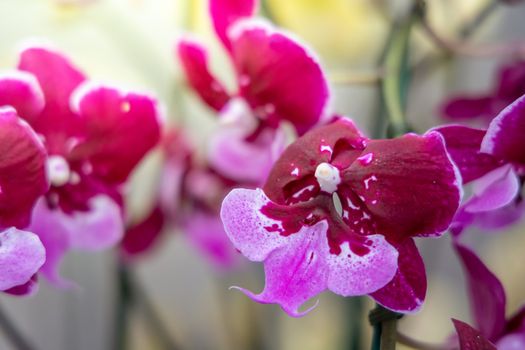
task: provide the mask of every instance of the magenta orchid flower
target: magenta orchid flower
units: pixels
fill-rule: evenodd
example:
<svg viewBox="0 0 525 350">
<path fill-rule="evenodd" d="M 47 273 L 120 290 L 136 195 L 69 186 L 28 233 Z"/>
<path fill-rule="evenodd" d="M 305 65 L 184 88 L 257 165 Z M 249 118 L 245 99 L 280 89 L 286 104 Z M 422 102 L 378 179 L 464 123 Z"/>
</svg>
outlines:
<svg viewBox="0 0 525 350">
<path fill-rule="evenodd" d="M 290 123 L 300 136 L 329 116 L 328 111 L 329 89 L 318 60 L 309 49 L 294 39 L 265 22 L 251 18 L 257 5 L 256 0 L 210 0 L 210 12 L 214 27 L 228 54 L 236 75 L 237 86 L 235 92 L 229 92 L 209 70 L 206 49 L 198 42 L 187 37 L 178 43 L 177 52 L 188 82 L 208 106 L 220 114 L 220 126 L 209 144 L 209 164 L 226 177 L 242 182 L 263 184 L 273 163 L 284 147 L 283 122 Z"/>
<path fill-rule="evenodd" d="M 2 104 L 13 106 L 20 115 L 35 131 L 43 141 L 48 154 L 46 166 L 51 187 L 36 205 L 29 229 L 37 234 L 46 248 L 47 259 L 40 271 L 51 281 L 61 285 L 67 284 L 58 274 L 58 264 L 69 249 L 98 250 L 107 248 L 119 242 L 123 234 L 122 186 L 130 173 L 142 158 L 158 142 L 160 131 L 159 117 L 155 101 L 150 97 L 142 94 L 127 92 L 108 86 L 95 84 L 87 81 L 85 75 L 60 53 L 46 48 L 32 47 L 21 52 L 17 74 L 0 77 L 0 96 Z"/>
<path fill-rule="evenodd" d="M 162 231 L 180 229 L 186 236 L 191 244 L 214 266 L 220 269 L 230 269 L 238 263 L 238 255 L 231 245 L 225 233 L 219 215 L 220 205 L 224 197 L 237 183 L 220 175 L 211 168 L 199 163 L 195 158 L 195 151 L 181 129 L 174 129 L 167 132 L 163 141 L 163 147 L 165 159 L 161 173 L 156 203 L 152 210 L 144 219 L 128 228 L 121 246 L 123 255 L 126 260 L 130 261 L 150 250 L 160 240 Z"/>
<path fill-rule="evenodd" d="M 278 303 L 290 316 L 302 316 L 312 309 L 298 311 L 299 307 L 309 299 L 327 289 L 342 296 L 370 295 L 379 303 L 392 310 L 405 313 L 418 311 L 424 300 L 426 291 L 426 280 L 424 264 L 414 243 L 413 237 L 438 237 L 448 227 L 459 204 L 461 196 L 461 179 L 445 148 L 441 134 L 432 131 L 423 136 L 411 134 L 392 140 L 370 140 L 363 136 L 349 119 L 341 118 L 328 125 L 314 129 L 289 146 L 276 163 L 263 189 L 236 189 L 230 192 L 223 202 L 221 216 L 227 233 L 234 246 L 249 260 L 265 263 L 266 283 L 263 293 L 255 294 L 245 289 L 239 288 L 254 300 L 263 303 Z"/>
<path fill-rule="evenodd" d="M 472 196 L 463 204 L 454 221 L 452 232 L 458 234 L 471 224 L 475 224 L 487 229 L 494 229 L 503 227 L 520 219 L 525 212 L 525 208 L 521 193 L 525 176 L 525 95 L 516 100 L 506 108 L 491 122 L 487 131 L 456 125 L 440 127 L 436 130 L 443 134 L 450 154 L 459 167 L 465 183 L 472 183 Z"/>
<path fill-rule="evenodd" d="M 496 344 L 486 348 L 504 350 L 516 350 L 525 348 L 525 305 L 515 314 L 509 318 L 505 317 L 506 307 L 506 298 L 505 291 L 502 284 L 499 280 L 485 265 L 473 251 L 455 242 L 454 246 L 457 253 L 463 266 L 466 277 L 471 306 L 476 330 L 479 334 L 480 338 L 486 339 L 486 343 Z M 473 333 L 472 329 L 464 327 L 457 329 L 460 340 L 466 338 L 472 338 L 467 335 Z M 466 347 L 461 347 L 461 349 L 469 349 Z"/>
<path fill-rule="evenodd" d="M 482 119 L 484 127 L 507 106 L 525 93 L 525 61 L 520 60 L 506 64 L 499 71 L 496 85 L 488 94 L 476 96 L 464 94 L 465 95 L 452 98 L 441 107 L 441 114 L 443 117 L 458 120 L 465 120 Z"/>
<path fill-rule="evenodd" d="M 38 236 L 33 233 L 24 230 L 29 224 L 32 210 L 36 200 L 46 192 L 49 186 L 46 176 L 45 164 L 46 160 L 45 148 L 29 125 L 19 118 L 14 108 L 4 106 L 6 96 L 0 92 L 0 146 L 0 291 L 18 295 L 30 294 L 36 291 L 36 281 L 33 277 L 44 263 L 45 259 L 45 250 Z M 34 86 L 21 85 L 19 74 L 11 74 L 0 80 L 0 90 L 7 85 L 24 93 L 29 91 L 24 89 L 33 89 Z"/>
</svg>

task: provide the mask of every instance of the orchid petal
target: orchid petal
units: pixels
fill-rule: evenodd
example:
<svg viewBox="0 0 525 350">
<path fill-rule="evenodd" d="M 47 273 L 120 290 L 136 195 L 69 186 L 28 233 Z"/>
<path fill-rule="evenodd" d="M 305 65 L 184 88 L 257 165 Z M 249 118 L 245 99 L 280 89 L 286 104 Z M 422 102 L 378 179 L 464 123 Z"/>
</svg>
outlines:
<svg viewBox="0 0 525 350">
<path fill-rule="evenodd" d="M 46 254 L 44 247 L 38 237 L 38 236 L 30 232 L 19 230 L 15 228 L 10 228 L 0 232 L 0 290 L 4 291 L 14 287 L 26 284 L 44 263 Z"/>
<path fill-rule="evenodd" d="M 121 250 L 126 258 L 133 258 L 151 249 L 153 245 L 159 241 L 165 222 L 165 218 L 163 213 L 159 206 L 155 206 L 151 212 L 141 221 L 132 226 L 127 228 L 121 243 Z"/>
<path fill-rule="evenodd" d="M 438 236 L 448 228 L 462 198 L 461 175 L 447 153 L 442 136 L 436 132 L 430 132 L 423 136 L 409 134 L 396 139 L 369 141 L 362 155 L 370 155 L 370 162 L 355 161 L 350 167 L 343 172 L 344 181 L 348 182 L 354 192 L 360 196 L 377 223 L 377 232 L 385 234 L 388 240 L 403 241 L 405 237 L 418 236 Z"/>
<path fill-rule="evenodd" d="M 412 238 L 407 240 L 397 247 L 399 252 L 398 267 L 397 273 L 391 281 L 387 285 L 370 295 L 376 302 L 389 309 L 397 312 L 406 313 L 414 313 L 420 310 L 426 297 L 427 282 L 424 263 Z"/>
<path fill-rule="evenodd" d="M 28 73 L 20 71 L 15 71 L 0 75 L 0 106 L 6 105 L 11 106 L 17 110 L 18 114 L 29 120 L 33 120 L 44 108 L 45 102 L 43 93 L 35 77 Z"/>
<path fill-rule="evenodd" d="M 71 157 L 75 159 L 89 159 L 96 175 L 110 183 L 120 183 L 126 180 L 130 173 L 145 155 L 149 151 L 156 145 L 160 138 L 160 125 L 159 114 L 155 100 L 146 95 L 130 92 L 124 92 L 112 87 L 87 83 L 78 88 L 73 99 L 73 109 L 79 113 L 79 117 L 86 129 L 86 141 L 82 142 L 73 149 Z"/>
<path fill-rule="evenodd" d="M 498 339 L 505 327 L 505 316 L 506 298 L 504 288 L 499 280 L 471 250 L 455 242 L 454 246 L 465 271 L 472 311 L 475 316 L 475 320 L 480 333 L 489 340 L 493 340 Z"/>
<path fill-rule="evenodd" d="M 497 350 L 495 346 L 488 340 L 478 331 L 466 323 L 455 319 L 452 319 L 458 335 L 459 339 L 460 350 L 469 350 L 473 349 L 480 350 Z"/>
<path fill-rule="evenodd" d="M 502 208 L 512 202 L 520 192 L 520 181 L 517 175 L 513 170 L 511 165 L 506 165 L 492 171 L 481 178 L 473 182 L 473 195 L 465 205 L 465 210 L 469 212 L 480 212 L 493 210 Z"/>
<path fill-rule="evenodd" d="M 327 108 L 329 100 L 329 92 L 328 85 L 318 60 L 314 57 L 306 47 L 268 25 L 261 25 L 258 21 L 244 20 L 236 23 L 230 32 L 232 47 L 232 58 L 239 80 L 239 94 L 246 99 L 259 118 L 274 123 L 281 120 L 286 120 L 293 124 L 298 133 L 302 135 L 328 115 Z"/>
<path fill-rule="evenodd" d="M 189 84 L 206 104 L 215 110 L 220 111 L 226 104 L 230 97 L 225 88 L 209 70 L 207 53 L 204 47 L 199 43 L 193 40 L 187 39 L 182 39 L 177 46 L 177 54 L 182 64 L 183 71 Z"/>
<path fill-rule="evenodd" d="M 250 17 L 255 13 L 258 4 L 258 0 L 210 0 L 209 7 L 211 17 L 213 25 L 218 36 L 228 50 L 231 50 L 231 44 L 227 34 L 229 29 L 233 23 L 243 18 Z"/>
<path fill-rule="evenodd" d="M 9 226 L 26 227 L 30 220 L 31 210 L 37 199 L 47 191 L 49 185 L 47 181 L 45 168 L 46 154 L 43 145 L 29 125 L 19 118 L 13 108 L 3 106 L 0 110 L 0 228 Z"/>
<path fill-rule="evenodd" d="M 494 98 L 490 96 L 473 97 L 465 96 L 459 96 L 449 101 L 441 107 L 441 115 L 446 118 L 457 119 L 455 120 L 464 119 L 469 119 L 483 117 L 492 117 Z"/>
<path fill-rule="evenodd" d="M 499 114 L 490 124 L 481 146 L 481 151 L 485 152 L 506 160 L 510 162 L 514 162 L 520 164 L 525 164 L 525 138 L 522 136 L 525 135 L 525 94 L 503 110 Z"/>
<path fill-rule="evenodd" d="M 496 158 L 488 154 L 480 152 L 480 146 L 486 131 L 458 125 L 449 125 L 440 127 L 433 129 L 443 135 L 447 149 L 452 159 L 458 167 L 461 173 L 464 185 L 476 179 L 481 177 L 500 166 L 502 162 Z"/>
</svg>

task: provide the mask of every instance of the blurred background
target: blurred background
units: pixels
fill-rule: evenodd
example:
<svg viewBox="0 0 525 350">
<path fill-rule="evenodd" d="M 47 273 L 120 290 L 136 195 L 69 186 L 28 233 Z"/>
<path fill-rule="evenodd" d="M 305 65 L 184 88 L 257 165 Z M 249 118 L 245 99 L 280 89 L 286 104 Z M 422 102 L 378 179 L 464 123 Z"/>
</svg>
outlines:
<svg viewBox="0 0 525 350">
<path fill-rule="evenodd" d="M 216 120 L 211 113 L 185 85 L 174 52 L 175 41 L 186 32 L 197 34 L 212 49 L 211 60 L 213 69 L 225 81 L 233 82 L 231 69 L 209 23 L 206 0 L 0 0 L 0 71 L 15 67 L 18 49 L 28 42 L 44 42 L 59 48 L 92 78 L 154 93 L 164 106 L 168 125 L 185 126 L 193 143 L 203 149 Z M 262 265 L 243 262 L 230 270 L 218 269 L 185 238 L 184 232 L 168 232 L 154 250 L 133 263 L 136 280 L 148 297 L 160 320 L 182 349 L 255 349 L 255 343 L 262 349 L 351 349 L 351 344 L 360 339 L 363 348 L 368 348 L 370 334 L 365 315 L 374 306 L 369 299 L 346 299 L 327 293 L 321 295 L 319 307 L 303 319 L 291 319 L 276 306 L 256 304 L 240 293 L 227 290 L 230 285 L 241 285 L 257 292 L 263 285 Z M 336 111 L 352 117 L 362 129 L 371 131 L 378 104 L 377 65 L 394 20 L 411 4 L 409 0 L 265 0 L 259 13 L 295 33 L 318 52 L 331 84 Z M 70 253 L 63 265 L 63 274 L 80 286 L 73 290 L 58 290 L 41 280 L 39 294 L 26 299 L 0 295 L 0 303 L 16 324 L 39 349 L 110 349 L 115 332 L 117 284 L 117 255 L 115 251 L 96 254 Z M 433 44 L 421 29 L 416 27 L 412 36 L 413 65 L 422 68 L 414 71 L 408 95 L 408 117 L 417 131 L 422 132 L 440 122 L 436 109 L 444 99 L 458 91 L 483 92 L 491 86 L 496 69 L 507 57 L 442 56 L 440 48 Z M 452 333 L 451 317 L 471 321 L 460 266 L 450 247 L 450 239 L 445 237 L 420 243 L 429 278 L 428 296 L 423 311 L 399 321 L 400 331 L 429 342 L 440 342 Z M 524 262 L 525 226 L 521 224 L 499 233 L 469 232 L 467 239 L 502 280 L 507 290 L 509 314 L 525 301 Z M 490 15 L 468 40 L 478 44 L 525 41 L 525 6 L 496 4 Z M 428 4 L 429 21 L 441 36 L 455 40 L 461 28 L 495 1 L 477 0 L 430 0 Z M 131 220 L 141 220 L 151 207 L 160 157 L 154 152 L 135 174 L 127 189 Z M 130 314 L 129 344 L 131 349 L 162 349 L 151 319 L 134 309 Z M 0 331 L 0 350 L 11 348 Z M 432 67 L 423 66 L 428 57 L 436 58 Z"/>
</svg>

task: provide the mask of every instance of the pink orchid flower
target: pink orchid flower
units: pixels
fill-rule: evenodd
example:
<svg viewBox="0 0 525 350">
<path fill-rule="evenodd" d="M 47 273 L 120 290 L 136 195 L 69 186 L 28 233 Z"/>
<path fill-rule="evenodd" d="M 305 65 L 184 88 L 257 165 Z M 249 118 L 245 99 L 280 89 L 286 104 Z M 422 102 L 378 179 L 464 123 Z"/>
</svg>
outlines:
<svg viewBox="0 0 525 350">
<path fill-rule="evenodd" d="M 263 183 L 273 163 L 284 147 L 283 121 L 291 124 L 300 136 L 328 116 L 329 89 L 319 62 L 309 49 L 287 34 L 274 28 L 268 23 L 251 18 L 257 6 L 256 0 L 210 0 L 211 19 L 217 35 L 226 49 L 232 66 L 235 72 L 237 85 L 235 92 L 229 92 L 209 70 L 207 52 L 203 45 L 191 38 L 185 38 L 178 43 L 177 53 L 189 84 L 208 106 L 219 113 L 220 125 L 209 145 L 209 164 L 227 178 L 243 182 Z"/>
<path fill-rule="evenodd" d="M 38 236 L 33 233 L 24 230 L 29 224 L 32 210 L 35 203 L 49 188 L 45 169 L 46 155 L 44 146 L 29 125 L 19 118 L 16 112 L 13 108 L 5 106 L 4 101 L 5 95 L 0 91 L 0 259 L 0 291 L 18 295 L 34 293 L 37 289 L 35 275 L 45 261 L 45 250 Z M 32 86 L 21 86 L 18 74 L 11 74 L 0 80 L 0 90 L 7 85 L 13 88 L 22 88 L 22 93 L 28 93 Z"/>
<path fill-rule="evenodd" d="M 477 340 L 480 346 L 470 348 L 483 349 L 516 350 L 525 348 L 525 305 L 511 317 L 506 318 L 506 298 L 505 291 L 501 282 L 485 265 L 474 252 L 456 242 L 454 246 L 462 264 L 466 277 L 469 297 L 475 325 L 474 329 L 464 326 L 456 327 L 462 349 L 470 349 L 463 345 L 468 342 L 473 343 Z"/>
<path fill-rule="evenodd" d="M 474 224 L 487 229 L 494 229 L 504 227 L 520 219 L 525 212 L 525 208 L 521 193 L 525 176 L 525 94 L 512 103 L 493 119 L 486 131 L 457 125 L 444 126 L 436 129 L 444 136 L 449 152 L 460 170 L 465 183 L 472 183 L 473 194 L 462 206 L 455 219 L 452 228 L 452 233 L 459 234 L 468 226 Z"/>
<path fill-rule="evenodd" d="M 519 60 L 503 65 L 499 70 L 497 77 L 497 81 L 493 89 L 487 93 L 478 95 L 479 96 L 465 94 L 452 98 L 441 107 L 441 114 L 444 118 L 448 118 L 456 120 L 470 120 L 481 119 L 484 127 L 507 106 L 525 93 L 525 61 Z"/>
<path fill-rule="evenodd" d="M 14 107 L 22 118 L 31 126 L 43 141 L 48 154 L 46 168 L 51 187 L 36 205 L 29 229 L 37 234 L 46 248 L 47 258 L 40 271 L 52 282 L 64 286 L 68 284 L 58 273 L 59 263 L 66 252 L 71 249 L 94 251 L 110 247 L 118 242 L 123 235 L 122 186 L 130 173 L 143 157 L 158 141 L 160 133 L 159 116 L 155 100 L 146 95 L 123 91 L 110 86 L 98 85 L 88 81 L 83 73 L 61 54 L 51 49 L 34 47 L 23 50 L 20 56 L 16 75 L 0 76 L 0 97 L 2 104 Z"/>
<path fill-rule="evenodd" d="M 448 228 L 461 199 L 461 179 L 445 148 L 444 141 L 438 132 L 430 132 L 422 136 L 410 134 L 391 140 L 371 140 L 362 135 L 350 120 L 341 118 L 330 124 L 310 131 L 288 147 L 274 166 L 263 189 L 236 189 L 230 192 L 223 202 L 221 214 L 226 232 L 235 247 L 250 260 L 264 263 L 267 282 L 262 293 L 256 294 L 244 289 L 240 289 L 253 299 L 262 303 L 278 303 L 290 316 L 301 316 L 309 312 L 297 310 L 303 303 L 327 289 L 342 296 L 369 295 L 385 307 L 398 312 L 415 312 L 422 306 L 426 292 L 426 278 L 424 264 L 414 242 L 414 237 L 438 237 Z"/>
<path fill-rule="evenodd" d="M 126 260 L 130 261 L 150 250 L 161 238 L 161 233 L 165 230 L 179 230 L 183 232 L 193 246 L 214 266 L 220 269 L 231 269 L 238 261 L 238 255 L 229 242 L 219 216 L 220 205 L 225 195 L 238 183 L 222 176 L 212 169 L 204 164 L 200 164 L 195 158 L 195 151 L 188 140 L 182 129 L 172 129 L 166 133 L 163 142 L 163 148 L 165 157 L 160 179 L 156 203 L 151 211 L 144 219 L 128 228 L 121 246 L 123 255 Z"/>
</svg>

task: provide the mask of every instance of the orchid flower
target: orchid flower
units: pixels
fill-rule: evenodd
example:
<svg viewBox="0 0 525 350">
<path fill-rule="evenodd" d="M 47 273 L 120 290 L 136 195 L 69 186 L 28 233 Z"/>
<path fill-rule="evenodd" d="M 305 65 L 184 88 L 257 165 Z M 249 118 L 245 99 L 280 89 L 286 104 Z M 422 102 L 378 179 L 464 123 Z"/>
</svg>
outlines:
<svg viewBox="0 0 525 350">
<path fill-rule="evenodd" d="M 435 129 L 444 135 L 449 152 L 461 171 L 465 183 L 471 183 L 473 194 L 462 206 L 455 219 L 452 228 L 452 233 L 459 234 L 470 224 L 476 224 L 487 229 L 501 228 L 520 219 L 525 211 L 521 193 L 525 176 L 525 94 L 512 103 L 493 119 L 486 131 L 457 125 L 446 126 Z"/>
<path fill-rule="evenodd" d="M 485 265 L 474 252 L 456 242 L 454 246 L 457 253 L 463 266 L 466 277 L 472 312 L 476 328 L 479 333 L 478 338 L 482 338 L 486 339 L 485 343 L 486 349 L 496 349 L 495 345 L 486 345 L 489 342 L 496 345 L 498 350 L 516 350 L 525 348 L 525 304 L 519 311 L 509 318 L 505 317 L 506 307 L 506 298 L 505 291 L 501 282 Z M 467 337 L 470 338 L 467 334 L 472 334 L 473 330 L 463 326 L 457 329 L 460 340 Z M 468 349 L 468 347 L 461 347 L 461 349 Z"/>
<path fill-rule="evenodd" d="M 226 49 L 235 72 L 237 85 L 235 92 L 229 92 L 209 70 L 207 52 L 203 45 L 191 38 L 185 38 L 178 43 L 177 53 L 189 84 L 208 106 L 219 113 L 220 127 L 209 142 L 209 164 L 227 178 L 243 182 L 263 183 L 273 163 L 284 147 L 283 122 L 290 123 L 300 136 L 328 116 L 329 91 L 327 83 L 317 58 L 309 49 L 287 34 L 274 28 L 268 23 L 251 18 L 257 5 L 256 0 L 210 0 L 211 19 L 217 35 Z"/>
<path fill-rule="evenodd" d="M 43 141 L 48 154 L 46 168 L 51 187 L 37 203 L 29 229 L 37 234 L 46 248 L 47 258 L 40 272 L 54 283 L 64 286 L 68 284 L 58 273 L 58 266 L 65 253 L 71 249 L 95 251 L 111 247 L 119 241 L 123 233 L 122 186 L 130 173 L 147 152 L 158 142 L 160 131 L 159 116 L 155 100 L 146 95 L 123 91 L 110 86 L 95 84 L 87 80 L 84 74 L 59 52 L 47 48 L 31 47 L 21 53 L 16 74 L 0 77 L 0 94 L 3 104 L 13 106 L 20 115 L 35 131 Z"/>
<path fill-rule="evenodd" d="M 0 291 L 18 295 L 35 293 L 37 287 L 35 275 L 45 261 L 45 250 L 38 236 L 31 232 L 25 230 L 29 224 L 32 210 L 36 200 L 47 191 L 49 185 L 47 180 L 45 167 L 46 157 L 45 149 L 38 137 L 28 124 L 21 120 L 14 109 L 5 105 L 5 100 L 8 96 L 0 91 L 0 138 Z M 0 90 L 7 86 L 19 91 L 21 95 L 30 94 L 34 86 L 21 84 L 18 75 L 12 74 L 0 80 Z M 35 107 L 42 104 L 42 100 L 36 97 L 32 102 Z"/>
<path fill-rule="evenodd" d="M 362 135 L 349 119 L 341 118 L 328 125 L 314 129 L 289 146 L 275 164 L 263 189 L 236 189 L 230 192 L 223 202 L 221 214 L 226 232 L 235 247 L 249 260 L 265 263 L 266 283 L 263 293 L 257 294 L 238 288 L 255 300 L 262 303 L 278 303 L 290 316 L 301 316 L 309 312 L 297 310 L 303 303 L 326 289 L 343 296 L 369 295 L 382 305 L 392 310 L 406 313 L 418 311 L 424 301 L 426 292 L 426 276 L 423 261 L 414 242 L 414 237 L 439 237 L 448 227 L 461 200 L 461 179 L 445 148 L 441 135 L 434 131 L 421 136 L 410 134 L 391 140 L 371 140 Z"/>
<path fill-rule="evenodd" d="M 496 86 L 490 92 L 478 96 L 466 95 L 455 97 L 446 102 L 441 108 L 441 115 L 446 118 L 457 120 L 465 120 L 482 119 L 484 127 L 507 106 L 525 93 L 525 61 L 519 60 L 507 64 L 501 67 L 498 73 Z"/>
<path fill-rule="evenodd" d="M 143 220 L 131 226 L 127 230 L 121 245 L 123 256 L 129 261 L 149 250 L 159 241 L 161 232 L 166 229 L 180 229 L 186 236 L 191 244 L 214 266 L 220 269 L 227 269 L 233 267 L 238 260 L 238 255 L 231 245 L 225 233 L 219 215 L 220 205 L 225 195 L 238 183 L 222 176 L 208 166 L 197 161 L 194 150 L 182 129 L 172 129 L 167 132 L 163 140 L 164 162 L 161 174 L 156 202 L 151 211 Z"/>
</svg>

